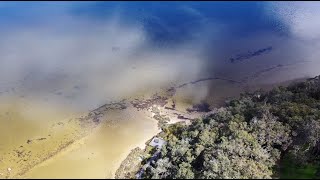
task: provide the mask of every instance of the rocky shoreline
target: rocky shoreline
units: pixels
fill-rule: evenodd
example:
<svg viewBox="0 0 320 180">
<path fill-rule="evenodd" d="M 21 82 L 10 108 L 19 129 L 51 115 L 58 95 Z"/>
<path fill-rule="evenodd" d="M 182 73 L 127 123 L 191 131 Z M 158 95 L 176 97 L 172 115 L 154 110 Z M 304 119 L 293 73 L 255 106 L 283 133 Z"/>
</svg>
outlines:
<svg viewBox="0 0 320 180">
<path fill-rule="evenodd" d="M 124 161 L 123 160 L 120 166 L 117 170 L 115 174 L 115 179 L 130 179 L 134 177 L 136 172 L 139 170 L 141 163 L 143 159 L 144 153 L 145 155 L 144 150 L 143 150 L 138 147 L 132 150 L 131 151 Z"/>
<path fill-rule="evenodd" d="M 160 129 L 167 124 L 179 123 L 177 122 L 189 123 L 193 120 L 212 112 L 216 111 L 210 107 L 210 105 L 205 102 L 191 105 L 184 111 L 176 108 L 175 96 L 178 89 L 186 86 L 189 84 L 195 84 L 202 81 L 223 80 L 230 82 L 243 84 L 240 82 L 228 79 L 215 78 L 211 77 L 212 78 L 205 78 L 168 88 L 161 92 L 155 94 L 148 98 L 132 98 L 124 99 L 118 102 L 114 102 L 103 105 L 91 111 L 85 116 L 83 116 L 70 120 L 69 123 L 73 123 L 79 125 L 79 129 L 75 131 L 76 135 L 75 137 L 66 141 L 61 144 L 54 150 L 45 155 L 32 159 L 32 152 L 28 150 L 20 151 L 26 146 L 23 144 L 12 150 L 20 157 L 27 157 L 22 161 L 17 162 L 17 166 L 8 166 L 9 168 L 13 167 L 14 171 L 6 174 L 4 178 L 11 178 L 17 176 L 22 176 L 34 167 L 51 158 L 77 141 L 86 136 L 102 123 L 101 122 L 105 120 L 109 110 L 123 110 L 129 107 L 129 106 L 134 108 L 138 111 L 142 111 L 150 116 L 158 122 L 158 126 Z M 146 143 L 146 149 L 134 149 L 122 163 L 116 172 L 116 178 L 130 175 L 133 167 L 135 171 L 139 163 L 133 161 L 138 154 L 143 154 L 150 150 L 150 148 Z M 46 137 L 30 138 L 26 145 L 31 144 L 35 141 L 38 142 L 47 141 L 54 137 L 50 134 Z M 133 163 L 132 168 L 129 168 L 124 164 L 128 164 Z M 60 126 L 66 126 L 69 124 L 57 124 Z M 6 172 L 2 168 L 0 172 Z"/>
<path fill-rule="evenodd" d="M 136 99 L 130 102 L 137 110 L 143 110 L 148 112 L 153 119 L 157 120 L 159 129 L 161 129 L 168 124 L 171 124 L 180 122 L 188 124 L 193 120 L 202 116 L 206 115 L 212 109 L 209 109 L 210 105 L 204 102 L 199 103 L 201 104 L 196 104 L 185 110 L 188 112 L 179 111 L 175 107 L 175 102 L 173 98 L 175 94 L 177 88 L 181 88 L 190 83 L 186 83 L 182 85 L 184 86 L 171 87 L 164 92 L 162 96 L 161 96 L 156 93 L 151 98 L 139 100 L 140 99 Z M 135 178 L 136 174 L 139 170 L 143 161 L 149 157 L 154 148 L 149 145 L 149 143 L 153 138 L 158 136 L 162 131 L 150 139 L 145 143 L 145 148 L 143 149 L 137 147 L 131 150 L 127 157 L 122 161 L 120 166 L 117 170 L 115 174 L 115 179 L 130 179 Z M 193 84 L 197 82 L 189 82 Z M 171 100 L 172 104 L 168 104 Z M 208 80 L 213 80 L 209 78 Z"/>
<path fill-rule="evenodd" d="M 220 110 L 217 108 L 211 108 L 210 105 L 205 102 L 202 102 L 198 104 L 194 104 L 187 108 L 185 112 L 178 111 L 175 107 L 175 102 L 173 99 L 177 89 L 185 86 L 189 84 L 194 84 L 203 81 L 198 79 L 198 81 L 194 81 L 170 88 L 166 90 L 166 95 L 163 97 L 155 95 L 151 98 L 146 100 L 137 100 L 132 103 L 136 108 L 142 110 L 146 110 L 151 113 L 152 118 L 156 119 L 158 122 L 158 126 L 160 129 L 167 124 L 180 123 L 184 123 L 188 125 L 192 120 L 215 113 Z M 136 148 L 131 151 L 125 160 L 123 160 L 120 166 L 117 170 L 115 176 L 116 179 L 122 179 L 124 178 L 135 179 L 138 171 L 142 168 L 142 164 L 143 160 L 147 159 L 150 155 L 153 148 L 148 144 L 153 138 L 161 135 L 162 131 L 145 143 L 146 146 L 145 149 Z M 298 82 L 302 79 L 298 79 L 296 80 L 286 81 L 282 83 L 278 83 L 277 85 L 286 84 L 294 82 Z M 217 80 L 217 78 L 206 78 L 205 80 Z M 245 81 L 241 82 L 236 82 L 244 85 Z M 170 107 L 169 101 L 173 102 Z"/>
</svg>

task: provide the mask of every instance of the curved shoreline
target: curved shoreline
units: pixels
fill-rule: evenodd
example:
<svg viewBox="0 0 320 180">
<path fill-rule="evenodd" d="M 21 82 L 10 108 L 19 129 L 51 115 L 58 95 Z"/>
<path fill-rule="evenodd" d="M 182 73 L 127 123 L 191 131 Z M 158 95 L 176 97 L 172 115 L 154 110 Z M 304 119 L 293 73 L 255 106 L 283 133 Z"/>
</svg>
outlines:
<svg viewBox="0 0 320 180">
<path fill-rule="evenodd" d="M 215 78 L 205 78 L 196 81 L 192 81 L 187 83 L 185 83 L 179 86 L 169 88 L 167 91 L 168 94 L 169 92 L 171 96 L 174 96 L 176 89 L 181 88 L 189 84 L 195 84 L 199 82 L 213 80 L 225 80 L 231 82 L 234 80 Z M 290 83 L 302 81 L 302 80 L 307 79 L 305 76 L 304 78 L 294 79 L 281 82 L 264 85 L 261 85 L 261 87 L 263 87 L 266 89 L 271 88 L 275 85 L 283 85 L 290 84 Z M 178 120 L 174 118 L 174 115 L 172 115 L 172 117 L 170 117 L 170 121 L 166 124 L 171 124 L 176 123 L 183 120 Z M 125 162 L 125 161 L 129 161 L 129 158 L 133 158 L 128 156 L 134 156 L 129 153 L 125 159 L 121 162 L 118 168 L 119 171 L 121 167 L 121 164 Z M 171 114 L 172 113 L 176 110 L 175 109 L 169 108 L 165 108 L 163 109 L 172 110 Z M 258 87 L 253 86 L 252 87 L 251 91 L 253 91 Z M 131 151 L 132 151 L 139 147 L 136 146 L 131 149 Z M 242 84 L 243 81 L 241 82 L 236 81 L 232 83 L 238 83 Z M 118 176 L 124 176 L 124 174 L 123 174 L 122 175 L 120 171 Z M 140 150 L 145 151 L 145 148 L 140 148 Z M 211 112 L 214 111 L 216 110 L 211 110 Z M 167 114 L 169 117 L 170 115 L 170 113 L 169 112 L 169 115 Z M 145 142 L 146 143 L 148 140 L 145 141 Z M 132 173 L 134 172 L 130 172 L 128 173 Z M 201 115 L 201 112 L 200 114 L 197 115 Z M 149 141 L 151 139 L 150 137 Z M 158 133 L 159 134 L 161 131 Z M 156 133 L 155 136 L 157 135 Z M 205 112 L 204 114 L 206 114 Z"/>
<path fill-rule="evenodd" d="M 106 104 L 95 109 L 89 112 L 86 117 L 82 118 L 76 118 L 75 121 L 79 121 L 82 123 L 84 129 L 80 129 L 86 131 L 82 134 L 78 134 L 79 136 L 74 139 L 69 140 L 63 144 L 53 151 L 52 151 L 46 156 L 42 158 L 35 163 L 34 163 L 32 167 L 28 167 L 22 170 L 12 177 L 16 176 L 21 177 L 27 174 L 31 170 L 37 167 L 63 152 L 68 151 L 69 148 L 78 143 L 85 138 L 90 135 L 93 130 L 100 126 L 101 119 L 100 121 L 101 115 L 107 114 L 106 112 L 110 109 L 122 109 L 126 108 L 122 103 L 128 103 L 130 104 L 128 100 L 123 100 L 118 102 Z M 145 148 L 145 142 L 151 138 L 145 138 L 135 145 L 131 145 L 126 152 L 122 153 L 119 161 L 117 161 L 116 166 L 112 173 L 114 179 L 115 173 L 121 164 L 126 158 L 130 154 L 131 150 L 137 147 L 141 147 Z M 147 103 L 147 107 L 154 104 L 157 104 L 157 100 L 163 106 L 167 104 L 167 100 L 173 96 L 175 92 L 175 88 L 173 86 L 174 90 L 170 88 L 166 91 L 170 93 L 170 94 L 164 97 L 168 99 L 164 99 L 154 98 L 148 99 L 152 102 L 145 102 L 148 100 L 139 100 L 143 103 Z M 195 84 L 198 82 L 212 80 L 225 80 L 227 79 L 213 78 L 204 78 L 198 80 L 189 82 L 184 84 L 177 87 L 176 88 L 180 88 L 188 84 Z M 149 107 L 143 109 L 146 111 L 146 112 Z M 10 177 L 11 176 L 7 176 L 6 178 Z M 231 82 L 229 79 L 227 81 Z"/>
<path fill-rule="evenodd" d="M 64 147 L 57 150 L 51 156 L 47 156 L 45 160 L 31 168 L 20 174 L 20 178 L 26 178 L 34 176 L 33 172 L 37 176 L 42 169 L 37 169 L 37 168 L 47 164 L 50 166 L 50 160 L 56 160 L 60 161 L 62 159 L 66 157 L 70 157 L 69 153 L 73 153 L 73 148 L 77 156 L 77 150 L 84 147 L 86 150 L 86 146 L 90 146 L 89 144 L 84 146 L 77 146 L 80 144 L 89 142 L 96 138 L 97 134 L 99 136 L 100 132 L 107 126 L 112 126 L 113 122 L 111 119 L 107 119 L 107 121 L 102 121 L 105 123 L 101 123 L 93 129 L 90 129 L 91 132 L 86 133 L 81 137 L 79 139 L 75 140 L 71 143 L 65 145 Z M 144 136 L 140 136 L 138 142 L 134 141 L 127 147 L 121 151 L 122 153 L 118 155 L 116 159 L 111 160 L 112 164 L 107 169 L 107 178 L 114 178 L 116 171 L 120 165 L 123 160 L 128 156 L 133 148 L 137 147 L 144 148 L 145 146 L 145 142 L 153 136 L 159 132 L 159 130 L 156 124 L 156 120 L 146 117 L 151 120 L 155 127 L 149 131 L 153 132 L 152 135 Z M 126 113 L 140 113 L 137 118 L 141 119 L 140 116 L 144 116 L 143 112 L 136 112 L 136 108 L 130 107 Z M 99 170 L 99 177 L 100 178 L 101 174 Z M 96 162 L 101 165 L 101 160 L 100 162 Z M 46 167 L 45 170 L 49 170 Z M 69 152 L 71 147 L 71 152 Z M 123 110 L 118 110 L 121 111 Z M 93 147 L 96 148 L 98 147 Z"/>
<path fill-rule="evenodd" d="M 139 148 L 143 150 L 145 149 L 147 145 L 146 146 L 146 142 L 160 132 L 160 131 L 158 132 L 151 137 L 147 137 L 143 140 L 140 140 L 142 141 L 134 145 L 132 145 L 125 151 L 127 152 L 122 153 L 121 158 L 119 158 L 119 160 L 116 164 L 114 169 L 112 173 L 112 177 L 109 177 L 115 179 L 116 173 L 116 172 L 120 167 L 123 161 L 125 161 L 130 153 L 131 153 L 132 150 L 136 148 Z"/>
</svg>

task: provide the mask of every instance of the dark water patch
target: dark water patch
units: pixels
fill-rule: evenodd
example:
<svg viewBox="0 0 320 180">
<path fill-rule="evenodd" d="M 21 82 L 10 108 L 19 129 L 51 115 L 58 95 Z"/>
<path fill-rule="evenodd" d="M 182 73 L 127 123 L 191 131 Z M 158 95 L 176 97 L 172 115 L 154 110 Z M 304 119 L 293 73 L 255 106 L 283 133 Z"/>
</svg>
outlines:
<svg viewBox="0 0 320 180">
<path fill-rule="evenodd" d="M 266 54 L 272 51 L 273 50 L 272 46 L 270 46 L 268 47 L 256 50 L 252 52 L 253 51 L 249 51 L 246 53 L 244 53 L 236 55 L 236 57 L 233 57 L 229 59 L 231 63 L 236 63 L 237 61 L 241 61 L 250 59 L 256 56 L 259 56 L 263 54 Z"/>
</svg>

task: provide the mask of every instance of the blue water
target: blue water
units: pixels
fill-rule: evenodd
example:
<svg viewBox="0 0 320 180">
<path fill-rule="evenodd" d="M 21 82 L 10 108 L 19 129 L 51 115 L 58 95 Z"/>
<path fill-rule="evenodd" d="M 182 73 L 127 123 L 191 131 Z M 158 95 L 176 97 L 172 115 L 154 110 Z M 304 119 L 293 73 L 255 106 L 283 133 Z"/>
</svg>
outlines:
<svg viewBox="0 0 320 180">
<path fill-rule="evenodd" d="M 147 31 L 150 37 L 154 42 L 163 41 L 167 41 L 174 43 L 184 42 L 184 40 L 191 38 L 194 33 L 200 30 L 209 23 L 213 22 L 219 24 L 226 24 L 231 27 L 230 31 L 230 35 L 236 37 L 259 33 L 261 31 L 270 31 L 281 34 L 287 34 L 286 25 L 277 19 L 266 15 L 263 8 L 267 4 L 263 2 L 182 2 L 176 2 L 97 2 L 88 6 L 79 6 L 74 9 L 74 14 L 88 16 L 102 20 L 113 12 L 121 10 L 123 19 L 128 23 L 142 23 L 144 27 Z M 200 16 L 186 10 L 186 8 L 193 9 L 200 14 Z"/>
<path fill-rule="evenodd" d="M 273 17 L 266 16 L 263 9 L 267 2 L 172 2 L 132 2 L 127 2 L 15 2 L 11 3 L 5 2 L 0 3 L 7 6 L 0 8 L 0 28 L 3 29 L 10 27 L 29 26 L 40 24 L 49 24 L 54 15 L 51 14 L 62 12 L 66 9 L 72 15 L 78 17 L 92 18 L 92 20 L 103 22 L 106 18 L 117 12 L 121 12 L 121 19 L 123 23 L 142 24 L 149 37 L 154 43 L 166 41 L 172 43 L 182 43 L 186 40 L 192 38 L 194 33 L 201 30 L 209 23 L 226 24 L 231 27 L 229 32 L 233 37 L 246 36 L 264 31 L 270 31 L 281 34 L 286 34 L 286 25 Z M 196 13 L 189 11 L 192 8 Z"/>
<path fill-rule="evenodd" d="M 141 28 L 145 34 L 148 41 L 146 47 L 157 50 L 166 49 L 174 50 L 187 45 L 195 49 L 201 47 L 202 59 L 207 60 L 208 71 L 215 71 L 211 67 L 223 69 L 217 65 L 217 61 L 223 65 L 230 63 L 230 59 L 240 54 L 245 54 L 249 51 L 253 52 L 264 48 L 273 47 L 270 53 L 260 53 L 244 63 L 252 62 L 261 56 L 268 59 L 254 61 L 260 64 L 251 64 L 251 68 L 280 64 L 284 61 L 304 61 L 315 60 L 317 49 L 320 45 L 320 34 L 310 39 L 310 34 L 320 32 L 320 28 L 317 24 L 320 20 L 320 9 L 319 2 L 315 4 L 296 2 L 300 4 L 274 2 L 272 6 L 270 2 L 201 2 L 197 1 L 179 2 L 155 2 L 121 2 L 115 1 L 113 2 L 12 2 L 0 2 L 0 28 L 2 32 L 18 31 L 25 28 L 47 27 L 62 32 L 71 32 L 79 29 L 72 29 L 72 18 L 88 20 L 94 24 L 102 24 L 112 17 L 118 18 L 120 24 L 131 25 Z M 276 8 L 289 11 L 289 16 L 283 16 L 274 12 Z M 304 12 L 311 10 L 308 16 L 304 16 Z M 243 68 L 242 63 L 231 63 L 238 64 Z M 302 69 L 307 73 L 310 69 Z M 271 64 L 261 64 L 267 61 Z M 89 25 L 83 28 L 90 29 Z M 65 21 L 66 16 L 69 20 Z M 300 7 L 299 11 L 295 10 Z M 161 47 L 157 49 L 153 47 Z"/>
</svg>

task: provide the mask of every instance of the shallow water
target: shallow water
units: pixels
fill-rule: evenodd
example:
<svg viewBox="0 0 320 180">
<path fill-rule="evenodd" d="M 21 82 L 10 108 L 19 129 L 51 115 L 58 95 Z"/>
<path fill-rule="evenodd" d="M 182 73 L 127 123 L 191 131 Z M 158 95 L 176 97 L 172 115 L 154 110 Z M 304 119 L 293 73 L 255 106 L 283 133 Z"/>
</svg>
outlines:
<svg viewBox="0 0 320 180">
<path fill-rule="evenodd" d="M 90 125 L 82 127 L 76 118 L 85 114 L 91 109 L 107 99 L 111 95 L 100 96 L 98 101 L 91 101 L 87 104 L 81 104 L 81 108 L 77 109 L 79 102 L 84 102 L 83 99 L 77 102 L 77 95 L 70 99 L 65 97 L 73 93 L 65 89 L 60 91 L 62 95 L 57 94 L 44 84 L 45 89 L 39 94 L 35 93 L 31 85 L 29 89 L 24 86 L 19 88 L 18 84 L 13 91 L 2 93 L 0 97 L 0 154 L 0 177 L 43 178 L 98 178 L 113 177 L 114 173 L 127 154 L 135 147 L 141 145 L 159 131 L 155 122 L 148 118 L 148 114 L 131 108 L 107 112 L 107 117 L 102 120 L 102 124 L 96 129 Z M 317 66 L 317 62 L 295 64 L 277 68 L 265 72 L 265 70 L 278 64 L 275 62 L 261 63 L 258 59 L 245 64 L 227 64 L 223 68 L 238 69 L 232 74 L 218 74 L 219 76 L 240 81 L 246 77 L 252 77 L 247 81 L 247 85 L 259 87 L 264 84 L 269 84 L 309 76 L 316 75 L 317 71 L 311 68 Z M 197 103 L 204 98 L 212 104 L 221 104 L 226 98 L 236 96 L 245 89 L 244 84 L 234 84 L 221 80 L 205 81 L 190 85 L 178 90 L 175 99 L 179 110 L 184 111 L 190 103 Z M 135 95 L 131 94 L 131 97 L 149 95 L 151 91 L 139 91 Z M 195 76 L 191 81 L 198 80 Z M 76 90 L 81 92 L 81 87 Z M 99 78 L 103 84 L 103 78 Z M 206 78 L 205 73 L 202 77 Z M 12 169 L 9 173 L 8 168 Z"/>
<path fill-rule="evenodd" d="M 132 107 L 123 111 L 116 110 L 109 113 L 109 116 L 103 124 L 90 135 L 78 142 L 67 152 L 65 152 L 35 168 L 24 176 L 28 178 L 113 178 L 115 172 L 130 150 L 138 146 L 143 147 L 145 142 L 159 131 L 156 122 L 147 117 L 144 113 L 135 111 Z"/>
<path fill-rule="evenodd" d="M 0 168 L 1 178 L 9 177 L 28 178 L 112 178 L 115 172 L 130 150 L 138 146 L 142 147 L 146 141 L 159 132 L 156 122 L 150 118 L 148 112 L 138 111 L 131 107 L 124 110 L 111 110 L 96 129 L 92 125 L 85 126 L 81 126 L 79 122 L 75 117 L 80 117 L 88 112 L 82 112 L 71 108 L 65 104 L 54 103 L 55 98 L 48 95 L 46 98 L 39 96 L 30 96 L 21 97 L 14 94 L 6 94 L 1 96 L 0 111 L 0 145 L 1 161 Z M 184 110 L 192 103 L 196 103 L 205 97 L 212 104 L 222 101 L 226 98 L 238 95 L 244 89 L 243 85 L 234 84 L 219 80 L 205 81 L 190 85 L 178 90 L 175 99 L 177 103 L 177 109 Z M 263 73 L 247 82 L 249 85 L 258 87 L 262 84 L 273 83 L 292 79 L 305 76 L 303 72 L 298 74 L 299 65 L 293 65 Z M 244 72 L 242 77 L 252 75 L 252 73 Z M 145 94 L 140 92 L 137 96 Z M 6 168 L 13 169 L 9 172 Z M 197 95 L 192 93 L 197 91 Z"/>
<path fill-rule="evenodd" d="M 142 112 L 138 112 L 132 108 L 128 108 L 124 110 L 112 110 L 107 114 L 107 118 L 102 119 L 102 123 L 96 130 L 92 126 L 84 127 L 80 125 L 77 119 L 71 117 L 81 116 L 81 113 L 68 111 L 66 107 L 56 107 L 44 102 L 36 102 L 29 99 L 14 99 L 6 98 L 8 101 L 1 101 L 0 137 L 1 137 L 0 149 L 1 159 L 0 168 L 1 178 L 12 178 L 14 177 L 23 178 L 103 178 L 107 177 L 111 178 L 121 162 L 131 150 L 137 146 L 143 146 L 144 142 L 146 141 L 158 132 L 157 123 Z M 10 173 L 7 168 L 11 168 Z"/>
<path fill-rule="evenodd" d="M 8 177 L 14 177 L 27 171 L 35 165 L 42 162 L 47 158 L 57 153 L 60 148 L 70 141 L 76 139 L 77 136 L 81 134 L 81 128 L 75 121 L 71 121 L 71 117 L 77 113 L 75 112 L 69 111 L 67 107 L 56 106 L 45 101 L 28 98 L 20 98 L 9 95 L 7 96 L 1 96 L 0 111 L 0 149 L 1 159 L 0 168 L 1 178 Z M 8 168 L 12 169 L 9 173 Z"/>
</svg>

